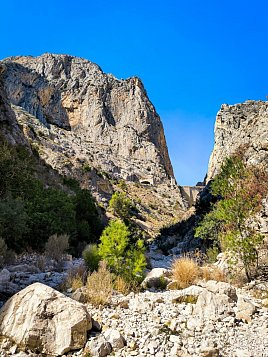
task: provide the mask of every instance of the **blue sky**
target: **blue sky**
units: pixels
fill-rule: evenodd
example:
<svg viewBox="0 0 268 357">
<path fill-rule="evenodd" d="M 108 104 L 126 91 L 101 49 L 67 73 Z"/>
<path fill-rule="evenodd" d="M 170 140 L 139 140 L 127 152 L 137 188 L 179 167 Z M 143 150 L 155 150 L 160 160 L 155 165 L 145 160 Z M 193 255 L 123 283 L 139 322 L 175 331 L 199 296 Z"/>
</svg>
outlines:
<svg viewBox="0 0 268 357">
<path fill-rule="evenodd" d="M 97 63 L 106 73 L 112 73 L 119 78 L 125 78 L 136 75 L 142 79 L 148 94 L 163 122 L 170 155 L 178 183 L 184 185 L 192 185 L 203 179 L 206 172 L 209 156 L 213 147 L 213 128 L 216 114 L 222 103 L 234 104 L 250 99 L 265 100 L 268 93 L 268 20 L 268 2 L 264 0 L 247 1 L 183 0 L 137 0 L 133 1 L 121 0 L 55 0 L 38 1 L 26 0 L 2 0 L 1 5 L 1 36 L 0 59 L 13 55 L 39 55 L 45 52 L 69 54 L 86 58 Z"/>
</svg>

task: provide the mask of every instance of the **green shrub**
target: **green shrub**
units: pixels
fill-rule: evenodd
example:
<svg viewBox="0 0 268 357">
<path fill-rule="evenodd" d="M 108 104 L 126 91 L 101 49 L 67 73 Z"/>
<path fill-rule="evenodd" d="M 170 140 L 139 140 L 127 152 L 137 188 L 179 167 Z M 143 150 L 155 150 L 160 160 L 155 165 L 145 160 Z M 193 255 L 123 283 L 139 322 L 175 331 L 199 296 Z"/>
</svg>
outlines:
<svg viewBox="0 0 268 357">
<path fill-rule="evenodd" d="M 207 262 L 210 263 L 215 263 L 217 261 L 217 257 L 219 253 L 219 248 L 216 246 L 211 246 L 213 247 L 209 247 L 206 252 Z"/>
<path fill-rule="evenodd" d="M 124 220 L 127 220 L 132 216 L 134 208 L 134 204 L 132 202 L 127 196 L 125 193 L 121 192 L 115 192 L 112 196 L 112 197 L 109 203 L 109 208 L 115 215 Z"/>
<path fill-rule="evenodd" d="M 262 199 L 266 197 L 268 190 L 267 184 L 268 180 L 267 173 L 262 168 L 251 166 L 246 166 L 241 152 L 237 152 L 233 157 L 227 158 L 222 166 L 221 171 L 215 178 L 211 185 L 211 190 L 213 195 L 220 199 L 213 205 L 212 211 L 206 214 L 196 229 L 195 236 L 210 240 L 222 249 L 229 251 L 232 258 L 228 261 L 234 268 L 238 262 L 242 262 L 248 280 L 250 280 L 256 267 L 258 266 L 258 249 L 264 238 L 255 227 L 258 226 L 257 214 L 260 210 L 262 206 Z"/>
<path fill-rule="evenodd" d="M 70 244 L 72 253 L 78 253 L 77 247 L 88 243 L 97 241 L 101 232 L 101 227 L 96 204 L 89 191 L 81 189 L 79 182 L 70 177 L 61 177 L 62 181 L 65 186 L 64 188 L 59 188 L 54 181 L 50 182 L 45 181 L 44 177 L 47 178 L 49 172 L 46 166 L 46 175 L 41 175 L 43 168 L 40 163 L 38 155 L 34 157 L 29 150 L 21 146 L 16 146 L 9 144 L 0 134 L 0 235 L 5 241 L 9 249 L 13 249 L 17 252 L 30 249 L 42 251 L 49 236 L 56 234 L 60 235 L 67 233 L 70 237 Z M 41 179 L 37 179 L 38 175 Z"/>
<path fill-rule="evenodd" d="M 91 272 L 95 271 L 97 270 L 101 259 L 99 253 L 98 248 L 96 244 L 89 244 L 84 250 L 82 254 L 84 260 L 86 265 Z"/>
<path fill-rule="evenodd" d="M 5 243 L 9 249 L 13 249 L 19 251 L 24 244 L 23 240 L 25 235 L 27 234 L 29 230 L 27 226 L 28 216 L 25 207 L 24 202 L 20 199 L 15 199 L 11 197 L 8 197 L 0 201 L 0 236 L 4 239 Z"/>
<path fill-rule="evenodd" d="M 124 277 L 125 281 L 136 280 L 138 281 L 143 279 L 144 270 L 146 266 L 146 259 L 144 254 L 145 250 L 142 240 L 137 240 L 135 244 L 130 244 L 130 232 L 125 223 L 119 220 L 112 220 L 104 230 L 100 238 L 101 242 L 99 246 L 99 253 L 102 259 L 106 262 L 108 266 L 114 274 Z"/>
<path fill-rule="evenodd" d="M 125 181 L 126 180 L 119 180 L 118 185 L 118 187 L 124 191 L 128 190 L 127 189 L 127 185 Z"/>
</svg>

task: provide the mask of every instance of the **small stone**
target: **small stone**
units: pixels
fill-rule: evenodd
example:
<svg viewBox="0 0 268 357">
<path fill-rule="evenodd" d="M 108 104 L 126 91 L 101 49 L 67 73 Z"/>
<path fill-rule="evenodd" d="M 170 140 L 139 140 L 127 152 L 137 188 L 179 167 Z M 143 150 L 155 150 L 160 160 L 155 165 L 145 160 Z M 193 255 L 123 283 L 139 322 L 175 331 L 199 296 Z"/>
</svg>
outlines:
<svg viewBox="0 0 268 357">
<path fill-rule="evenodd" d="M 100 322 L 96 320 L 92 319 L 92 330 L 95 331 L 100 332 L 102 330 L 102 326 Z"/>
<path fill-rule="evenodd" d="M 89 350 L 92 356 L 95 357 L 104 357 L 111 353 L 112 349 L 112 347 L 110 343 L 105 339 L 103 335 L 99 335 L 99 336 L 92 340 L 88 342 L 86 346 Z"/>
<path fill-rule="evenodd" d="M 235 357 L 253 357 L 253 356 L 249 351 L 245 350 L 237 349 L 235 353 Z"/>
<path fill-rule="evenodd" d="M 171 342 L 180 344 L 181 340 L 181 337 L 177 335 L 170 335 L 170 338 L 169 339 Z"/>
<path fill-rule="evenodd" d="M 201 349 L 200 353 L 200 357 L 218 357 L 220 356 L 219 351 L 219 349 L 217 348 L 211 347 L 208 347 Z"/>
<path fill-rule="evenodd" d="M 137 345 L 136 341 L 131 341 L 128 345 L 129 349 L 133 350 L 133 351 L 137 349 L 138 345 Z"/>
<path fill-rule="evenodd" d="M 125 343 L 125 340 L 118 330 L 114 329 L 109 329 L 104 332 L 104 336 L 106 340 L 110 343 L 113 349 L 116 350 L 124 347 Z"/>
<path fill-rule="evenodd" d="M 13 345 L 15 346 L 12 346 L 9 350 L 11 354 L 15 354 L 17 350 L 17 345 Z"/>
</svg>

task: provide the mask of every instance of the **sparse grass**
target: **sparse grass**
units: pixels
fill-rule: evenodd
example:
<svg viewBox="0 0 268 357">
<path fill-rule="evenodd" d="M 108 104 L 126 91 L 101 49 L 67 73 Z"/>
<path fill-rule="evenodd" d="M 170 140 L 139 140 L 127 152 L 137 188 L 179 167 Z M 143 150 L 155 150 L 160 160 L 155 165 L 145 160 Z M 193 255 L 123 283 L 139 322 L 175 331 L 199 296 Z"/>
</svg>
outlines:
<svg viewBox="0 0 268 357">
<path fill-rule="evenodd" d="M 45 246 L 45 255 L 50 258 L 53 259 L 58 262 L 62 260 L 63 256 L 63 255 L 69 247 L 69 236 L 65 234 L 59 235 L 55 234 L 51 236 L 50 236 Z"/>
<path fill-rule="evenodd" d="M 140 287 L 137 282 L 133 281 L 132 282 L 128 282 L 120 276 L 117 276 L 114 281 L 114 289 L 119 292 L 123 294 L 123 295 L 127 295 L 131 292 L 136 292 L 140 291 Z"/>
<path fill-rule="evenodd" d="M 173 303 L 177 303 L 179 304 L 183 303 L 190 304 L 188 303 L 192 304 L 196 304 L 198 297 L 199 296 L 191 295 L 184 295 L 180 296 L 172 300 Z"/>
<path fill-rule="evenodd" d="M 207 281 L 210 280 L 220 281 L 225 282 L 227 281 L 227 278 L 223 271 L 217 267 L 213 266 L 204 266 L 200 268 L 201 270 L 201 278 L 202 278 Z"/>
<path fill-rule="evenodd" d="M 117 276 L 114 282 L 114 289 L 119 292 L 125 295 L 127 295 L 131 290 L 131 284 L 125 281 L 122 277 L 118 276 Z"/>
<path fill-rule="evenodd" d="M 175 280 L 179 289 L 183 289 L 192 285 L 200 276 L 200 269 L 196 262 L 192 259 L 186 258 L 187 257 L 183 258 L 180 258 L 174 261 L 172 265 L 172 268 L 173 280 Z"/>
<path fill-rule="evenodd" d="M 65 281 L 64 282 L 62 287 L 61 288 L 63 291 L 69 288 L 72 288 L 72 291 L 74 291 L 79 288 L 80 288 L 85 285 L 86 277 L 87 273 L 86 268 L 84 265 L 79 265 L 78 267 L 72 268 L 68 270 L 68 274 Z"/>
<path fill-rule="evenodd" d="M 109 270 L 104 262 L 100 262 L 99 266 L 98 271 L 94 271 L 93 273 L 88 276 L 87 281 L 86 288 L 87 286 L 88 300 L 89 302 L 96 306 L 103 305 L 107 304 L 110 300 L 112 294 L 113 286 L 113 277 Z"/>
<path fill-rule="evenodd" d="M 83 278 L 78 275 L 77 275 L 73 277 L 72 278 L 70 282 L 71 287 L 73 291 L 77 290 L 77 289 L 82 287 L 84 285 L 83 282 Z"/>
</svg>

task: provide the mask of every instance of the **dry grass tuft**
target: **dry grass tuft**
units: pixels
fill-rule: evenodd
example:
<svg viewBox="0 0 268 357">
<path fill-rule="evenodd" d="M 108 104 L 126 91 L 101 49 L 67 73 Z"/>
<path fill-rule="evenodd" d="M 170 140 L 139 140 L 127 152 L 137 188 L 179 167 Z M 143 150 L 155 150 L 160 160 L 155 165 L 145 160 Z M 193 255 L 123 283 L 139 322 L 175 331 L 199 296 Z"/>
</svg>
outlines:
<svg viewBox="0 0 268 357">
<path fill-rule="evenodd" d="M 192 285 L 200 276 L 200 269 L 196 262 L 192 259 L 188 258 L 184 257 L 186 258 L 180 258 L 174 261 L 172 265 L 172 272 L 173 278 L 177 283 L 178 288 L 183 289 Z"/>
<path fill-rule="evenodd" d="M 227 282 L 227 278 L 223 271 L 217 267 L 215 266 L 204 266 L 200 268 L 201 272 L 201 279 L 202 277 L 205 281 L 212 280 L 213 280 L 221 282 Z"/>
<path fill-rule="evenodd" d="M 118 276 L 117 276 L 114 282 L 114 289 L 119 292 L 125 295 L 127 295 L 131 290 L 131 284 L 125 281 L 122 277 Z"/>
<path fill-rule="evenodd" d="M 88 296 L 88 302 L 89 302 L 96 306 L 103 305 L 107 304 L 110 300 L 112 294 L 113 288 L 113 276 L 107 268 L 106 264 L 104 262 L 100 262 L 98 270 L 89 275 L 87 279 L 87 284 L 86 284 Z"/>
<path fill-rule="evenodd" d="M 72 276 L 70 279 L 70 286 L 72 289 L 72 291 L 78 290 L 77 289 L 82 287 L 84 284 L 83 285 L 83 280 L 81 276 L 77 275 L 76 276 Z"/>
<path fill-rule="evenodd" d="M 87 274 L 86 267 L 82 264 L 78 266 L 70 269 L 68 270 L 68 274 L 64 283 L 64 288 L 65 290 L 68 288 L 72 288 L 72 291 L 74 291 L 78 289 L 85 285 L 86 277 Z"/>
</svg>

